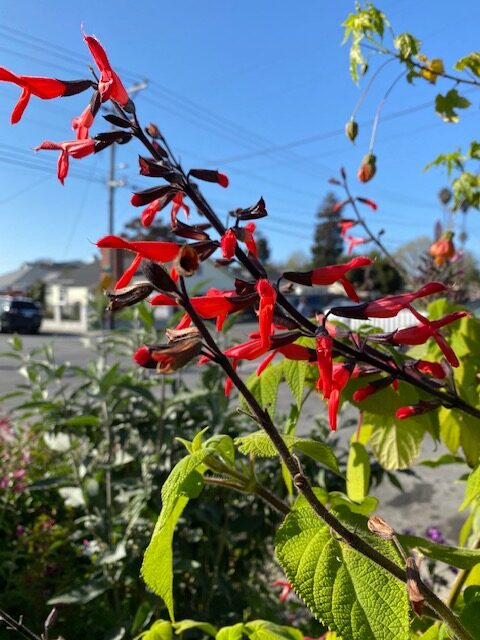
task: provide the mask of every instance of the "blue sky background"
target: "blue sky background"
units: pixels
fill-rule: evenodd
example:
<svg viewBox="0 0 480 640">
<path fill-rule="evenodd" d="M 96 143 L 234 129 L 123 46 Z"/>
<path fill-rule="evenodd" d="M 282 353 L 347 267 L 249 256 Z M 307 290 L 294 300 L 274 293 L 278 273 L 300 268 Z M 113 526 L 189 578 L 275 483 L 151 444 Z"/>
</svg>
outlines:
<svg viewBox="0 0 480 640">
<path fill-rule="evenodd" d="M 219 168 L 230 176 L 231 186 L 226 190 L 210 184 L 204 189 L 222 218 L 232 208 L 249 206 L 263 194 L 270 216 L 258 225 L 270 242 L 274 259 L 283 259 L 297 249 L 309 252 L 317 207 L 329 188 L 328 179 L 344 165 L 356 193 L 378 201 L 379 212 L 368 214 L 373 229 L 386 228 L 385 244 L 392 250 L 421 234 L 430 234 L 434 222 L 440 215 L 436 192 L 447 182 L 440 170 L 423 173 L 423 166 L 438 154 L 466 144 L 478 134 L 478 94 L 471 90 L 465 94 L 474 104 L 458 124 L 444 124 L 432 109 L 436 92 L 446 93 L 453 85 L 440 79 L 435 87 L 419 81 L 413 87 L 399 82 L 384 108 L 377 139 L 378 173 L 371 183 L 361 186 L 354 177 L 370 140 L 370 124 L 379 101 L 399 70 L 396 63 L 389 64 L 380 75 L 357 117 L 362 127 L 355 147 L 346 140 L 342 131 L 361 92 L 348 77 L 348 47 L 340 47 L 343 35 L 341 24 L 354 2 L 259 0 L 194 0 L 127 2 L 81 2 L 17 0 L 0 4 L 0 64 L 18 73 L 72 79 L 87 77 L 88 51 L 81 37 L 80 25 L 99 38 L 126 85 L 146 79 L 150 86 L 136 97 L 137 110 L 143 123 L 157 122 L 186 166 Z M 59 141 L 73 138 L 69 123 L 87 105 L 87 94 L 46 102 L 33 97 L 20 124 L 10 126 L 10 113 L 20 93 L 18 87 L 0 82 L 0 273 L 16 268 L 21 262 L 43 257 L 60 260 L 92 257 L 95 251 L 93 242 L 106 233 L 108 152 L 71 163 L 71 172 L 63 188 L 56 178 L 56 152 L 33 153 L 33 148 L 45 139 Z M 480 3 L 476 0 L 460 0 L 454 4 L 441 0 L 387 0 L 378 5 L 391 20 L 396 34 L 407 30 L 423 41 L 423 50 L 429 57 L 443 57 L 448 68 L 461 56 L 479 49 Z M 138 212 L 129 203 L 132 187 L 152 186 L 152 182 L 137 176 L 136 154 L 142 150 L 134 143 L 118 149 L 118 174 L 128 185 L 116 192 L 116 231 Z M 469 214 L 469 248 L 478 255 L 479 212 Z M 93 133 L 109 128 L 98 116 Z"/>
</svg>

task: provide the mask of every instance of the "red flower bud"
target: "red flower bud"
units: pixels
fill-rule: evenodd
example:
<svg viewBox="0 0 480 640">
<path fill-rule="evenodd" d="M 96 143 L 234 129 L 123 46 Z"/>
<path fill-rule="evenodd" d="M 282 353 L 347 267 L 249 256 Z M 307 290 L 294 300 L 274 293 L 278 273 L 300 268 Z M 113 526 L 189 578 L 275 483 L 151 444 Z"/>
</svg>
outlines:
<svg viewBox="0 0 480 640">
<path fill-rule="evenodd" d="M 359 168 L 357 175 L 358 180 L 365 183 L 371 180 L 374 176 L 376 172 L 376 157 L 373 153 L 369 153 L 365 155 Z"/>
</svg>

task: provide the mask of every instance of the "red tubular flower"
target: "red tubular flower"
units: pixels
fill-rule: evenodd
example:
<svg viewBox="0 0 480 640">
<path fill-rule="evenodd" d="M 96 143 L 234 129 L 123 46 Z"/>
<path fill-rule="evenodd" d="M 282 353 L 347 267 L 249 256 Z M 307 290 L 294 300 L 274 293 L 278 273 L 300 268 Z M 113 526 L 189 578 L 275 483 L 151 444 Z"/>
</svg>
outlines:
<svg viewBox="0 0 480 640">
<path fill-rule="evenodd" d="M 72 130 L 77 132 L 76 136 L 77 140 L 83 140 L 89 138 L 89 128 L 93 125 L 94 119 L 94 115 L 89 104 L 84 110 L 81 115 L 75 117 L 72 121 Z"/>
<path fill-rule="evenodd" d="M 359 256 L 342 265 L 336 265 L 321 267 L 313 270 L 312 275 L 312 284 L 319 285 L 330 285 L 337 281 L 341 282 L 348 297 L 357 302 L 359 301 L 359 297 L 351 284 L 346 277 L 346 273 L 353 269 L 368 266 L 372 264 L 372 260 L 364 256 Z"/>
<path fill-rule="evenodd" d="M 360 197 L 355 198 L 360 202 L 370 207 L 373 211 L 377 211 L 378 207 L 378 206 L 373 200 L 366 198 Z"/>
<path fill-rule="evenodd" d="M 181 208 L 184 210 L 186 218 L 189 218 L 190 210 L 189 206 L 185 204 L 183 200 L 184 196 L 183 192 L 179 191 L 174 196 L 172 200 L 171 219 L 171 225 L 173 229 L 176 224 L 176 220 L 178 212 Z"/>
<path fill-rule="evenodd" d="M 396 412 L 397 419 L 402 420 L 429 412 L 440 406 L 440 401 L 434 400 L 430 401 L 422 401 L 418 404 L 399 408 Z"/>
<path fill-rule="evenodd" d="M 274 309 L 276 301 L 276 290 L 267 279 L 259 279 L 256 284 L 256 290 L 259 294 L 260 300 L 258 315 L 259 319 L 259 328 L 262 345 L 268 348 L 270 344 L 270 335 L 272 335 L 273 329 L 273 321 Z"/>
<path fill-rule="evenodd" d="M 229 180 L 226 175 L 215 170 L 201 169 L 192 169 L 189 171 L 189 175 L 204 181 L 216 183 L 226 189 L 229 185 Z"/>
<path fill-rule="evenodd" d="M 149 260 L 156 262 L 170 262 L 179 254 L 180 246 L 175 243 L 167 242 L 143 241 L 129 241 L 117 236 L 110 235 L 102 238 L 97 242 L 97 247 L 101 248 L 118 249 L 123 249 L 134 252 L 136 255 L 133 261 L 115 285 L 115 289 L 119 289 L 125 287 L 131 281 L 143 258 Z"/>
<path fill-rule="evenodd" d="M 439 379 L 442 379 L 446 377 L 446 373 L 444 369 L 440 363 L 423 360 L 418 360 L 414 365 L 415 369 L 422 373 L 427 374 Z"/>
<path fill-rule="evenodd" d="M 195 310 L 202 318 L 207 319 L 216 318 L 216 327 L 219 332 L 221 330 L 228 314 L 236 310 L 236 306 L 229 298 L 236 294 L 233 292 L 226 292 L 215 289 L 210 289 L 205 296 L 191 298 L 190 301 Z"/>
<path fill-rule="evenodd" d="M 347 251 L 347 255 L 351 255 L 352 252 L 355 247 L 359 245 L 367 243 L 368 241 L 367 239 L 360 237 L 345 236 L 345 239 L 348 243 Z"/>
<path fill-rule="evenodd" d="M 157 363 L 152 357 L 150 351 L 147 346 L 143 346 L 138 348 L 133 355 L 133 360 L 140 366 L 147 368 L 156 368 Z"/>
<path fill-rule="evenodd" d="M 374 381 L 361 388 L 354 392 L 353 396 L 353 400 L 359 403 L 391 384 L 397 387 L 397 380 L 392 378 L 391 376 L 387 376 Z"/>
<path fill-rule="evenodd" d="M 352 269 L 359 268 L 372 264 L 372 260 L 369 257 L 359 256 L 342 265 L 335 265 L 320 267 L 309 272 L 287 272 L 282 275 L 288 280 L 309 286 L 316 285 L 321 285 L 326 286 L 338 281 L 342 283 L 346 293 L 351 299 L 357 302 L 359 301 L 358 295 L 352 285 L 346 277 L 346 273 Z"/>
<path fill-rule="evenodd" d="M 332 382 L 333 365 L 332 354 L 333 341 L 325 328 L 321 327 L 317 330 L 315 341 L 315 345 L 317 356 L 317 361 L 319 373 L 322 383 L 322 390 L 325 398 L 329 398 L 331 390 Z"/>
<path fill-rule="evenodd" d="M 141 224 L 145 227 L 149 227 L 152 223 L 155 217 L 156 213 L 160 211 L 161 208 L 160 203 L 161 203 L 160 199 L 157 199 L 152 202 L 142 211 L 141 216 Z"/>
<path fill-rule="evenodd" d="M 358 223 L 357 221 L 349 219 L 345 219 L 338 222 L 338 226 L 340 227 L 341 231 L 341 235 L 344 239 L 345 238 L 348 231 Z"/>
<path fill-rule="evenodd" d="M 459 311 L 448 314 L 441 319 L 434 321 L 429 321 L 425 318 L 422 320 L 423 324 L 416 325 L 395 331 L 391 339 L 392 344 L 418 345 L 425 343 L 430 337 L 434 338 L 446 358 L 452 367 L 458 367 L 459 363 L 458 359 L 453 350 L 439 331 L 443 327 L 464 317 L 468 317 L 472 314 L 466 311 Z"/>
<path fill-rule="evenodd" d="M 271 586 L 278 587 L 276 586 L 283 587 L 279 597 L 279 602 L 284 602 L 287 598 L 290 593 L 293 589 L 292 584 L 288 580 L 282 579 L 278 579 L 273 582 Z"/>
<path fill-rule="evenodd" d="M 256 228 L 256 223 L 250 222 L 244 227 L 245 233 L 245 237 L 244 241 L 249 251 L 256 257 L 258 256 L 257 248 L 253 234 Z"/>
<path fill-rule="evenodd" d="M 92 86 L 91 80 L 68 81 L 64 81 L 52 78 L 28 76 L 17 75 L 3 67 L 0 67 L 0 81 L 11 82 L 22 88 L 22 93 L 20 98 L 14 108 L 11 115 L 11 123 L 16 124 L 21 118 L 32 94 L 41 99 L 52 99 L 65 96 L 70 96 L 84 91 Z"/>
<path fill-rule="evenodd" d="M 221 238 L 221 245 L 222 255 L 224 259 L 230 260 L 234 257 L 237 243 L 237 239 L 234 231 L 230 227 Z"/>
<path fill-rule="evenodd" d="M 237 228 L 235 232 L 237 239 L 246 244 L 248 250 L 257 258 L 257 247 L 254 238 L 253 234 L 256 228 L 255 222 L 250 222 L 243 227 Z"/>
<path fill-rule="evenodd" d="M 57 165 L 57 174 L 58 178 L 63 185 L 69 169 L 69 156 L 78 159 L 85 157 L 95 152 L 95 141 L 92 139 L 84 139 L 57 143 L 49 141 L 45 141 L 35 148 L 35 151 L 42 150 L 57 150 L 61 151 Z"/>
<path fill-rule="evenodd" d="M 411 308 L 411 304 L 416 300 L 448 289 L 443 283 L 437 282 L 430 282 L 423 286 L 415 292 L 392 296 L 390 296 L 355 306 L 334 307 L 332 311 L 336 315 L 342 317 L 363 319 L 374 318 L 386 318 L 395 317 L 402 309 Z"/>
<path fill-rule="evenodd" d="M 100 43 L 94 36 L 90 36 L 83 34 L 84 39 L 88 47 L 101 74 L 98 88 L 102 103 L 111 99 L 123 107 L 129 102 L 129 96 L 120 79 L 111 66 L 105 51 Z"/>
<path fill-rule="evenodd" d="M 330 427 L 332 431 L 336 431 L 337 427 L 337 418 L 340 396 L 341 392 L 347 384 L 353 372 L 354 365 L 350 363 L 333 364 L 332 387 L 328 401 L 328 410 Z"/>
</svg>

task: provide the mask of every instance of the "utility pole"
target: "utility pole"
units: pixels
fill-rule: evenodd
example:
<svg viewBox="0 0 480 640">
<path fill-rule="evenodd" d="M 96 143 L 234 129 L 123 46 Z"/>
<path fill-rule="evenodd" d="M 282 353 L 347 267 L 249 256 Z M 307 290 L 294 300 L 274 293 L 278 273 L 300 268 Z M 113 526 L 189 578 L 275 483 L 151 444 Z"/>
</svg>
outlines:
<svg viewBox="0 0 480 640">
<path fill-rule="evenodd" d="M 117 188 L 125 186 L 125 180 L 121 179 L 117 180 L 115 175 L 116 165 L 116 145 L 115 143 L 110 146 L 109 175 L 107 183 L 108 191 L 108 235 L 114 235 L 115 231 L 115 192 Z M 109 263 L 110 273 L 113 282 L 117 282 L 119 275 L 119 271 L 118 266 L 119 262 L 117 253 L 112 249 L 110 249 Z M 128 88 L 127 92 L 130 96 L 147 88 L 148 84 L 146 80 L 135 84 Z M 109 318 L 109 328 L 114 330 L 115 326 L 114 313 L 110 311 Z M 115 130 L 115 126 L 111 125 L 111 131 Z"/>
</svg>

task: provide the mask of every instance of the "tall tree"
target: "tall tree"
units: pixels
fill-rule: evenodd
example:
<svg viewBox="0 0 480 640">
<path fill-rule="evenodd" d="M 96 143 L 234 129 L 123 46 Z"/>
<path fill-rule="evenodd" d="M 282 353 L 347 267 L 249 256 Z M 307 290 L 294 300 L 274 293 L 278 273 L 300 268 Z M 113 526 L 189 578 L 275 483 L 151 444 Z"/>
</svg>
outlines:
<svg viewBox="0 0 480 640">
<path fill-rule="evenodd" d="M 322 202 L 316 215 L 319 221 L 316 226 L 314 238 L 314 244 L 312 247 L 312 261 L 313 267 L 317 267 L 332 264 L 336 264 L 343 251 L 343 240 L 341 236 L 341 231 L 338 224 L 341 218 L 341 214 L 340 207 L 336 207 L 338 202 L 334 194 L 329 191 Z"/>
<path fill-rule="evenodd" d="M 164 224 L 160 218 L 156 219 L 149 227 L 145 227 L 141 224 L 140 219 L 137 217 L 125 223 L 122 233 L 127 239 L 132 240 L 157 241 L 176 241 L 177 239 L 171 231 L 169 224 Z"/>
</svg>

